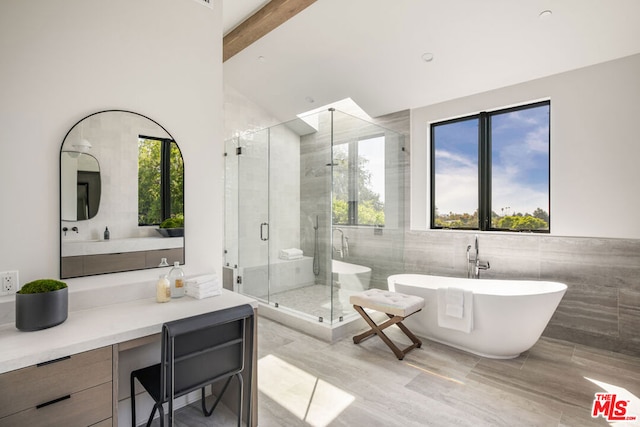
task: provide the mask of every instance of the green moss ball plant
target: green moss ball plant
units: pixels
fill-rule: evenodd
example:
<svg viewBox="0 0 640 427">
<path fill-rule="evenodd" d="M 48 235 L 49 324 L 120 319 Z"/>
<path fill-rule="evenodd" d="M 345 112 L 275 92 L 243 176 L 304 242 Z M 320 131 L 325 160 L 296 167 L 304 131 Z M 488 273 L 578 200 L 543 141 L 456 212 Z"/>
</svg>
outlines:
<svg viewBox="0 0 640 427">
<path fill-rule="evenodd" d="M 39 293 L 50 292 L 62 289 L 67 287 L 66 283 L 57 280 L 51 279 L 38 279 L 23 285 L 23 287 L 16 293 L 21 294 L 32 294 Z"/>
<path fill-rule="evenodd" d="M 169 218 L 168 218 L 162 222 L 157 230 L 159 233 L 165 237 L 180 237 L 184 236 L 184 214 L 177 214 Z"/>
<path fill-rule="evenodd" d="M 61 324 L 67 319 L 68 313 L 68 288 L 66 283 L 52 279 L 39 279 L 25 284 L 16 294 L 16 328 L 23 331 L 35 331 L 52 327 Z"/>
<path fill-rule="evenodd" d="M 184 216 L 180 214 L 173 216 L 170 218 L 168 218 L 161 223 L 159 227 L 162 228 L 182 228 L 184 225 Z"/>
</svg>

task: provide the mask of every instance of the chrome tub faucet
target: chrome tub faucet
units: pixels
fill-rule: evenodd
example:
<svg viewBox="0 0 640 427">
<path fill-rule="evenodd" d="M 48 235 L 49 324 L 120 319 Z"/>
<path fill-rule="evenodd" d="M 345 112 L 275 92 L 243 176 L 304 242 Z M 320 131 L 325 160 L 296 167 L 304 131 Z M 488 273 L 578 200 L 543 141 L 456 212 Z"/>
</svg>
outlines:
<svg viewBox="0 0 640 427">
<path fill-rule="evenodd" d="M 472 245 L 468 245 L 466 250 L 467 264 L 467 277 L 472 278 L 479 279 L 481 270 L 486 270 L 490 269 L 490 265 L 489 261 L 484 261 L 480 260 L 479 255 L 479 248 L 478 235 L 475 235 L 474 240 L 474 248 L 475 250 L 473 254 L 471 253 Z"/>
<path fill-rule="evenodd" d="M 332 245 L 334 253 L 335 252 L 337 252 L 341 259 L 348 255 L 349 253 L 348 238 L 349 237 L 345 236 L 344 231 L 340 228 L 333 228 L 333 234 L 337 231 L 341 234 L 340 247 L 338 250 L 334 245 Z"/>
</svg>

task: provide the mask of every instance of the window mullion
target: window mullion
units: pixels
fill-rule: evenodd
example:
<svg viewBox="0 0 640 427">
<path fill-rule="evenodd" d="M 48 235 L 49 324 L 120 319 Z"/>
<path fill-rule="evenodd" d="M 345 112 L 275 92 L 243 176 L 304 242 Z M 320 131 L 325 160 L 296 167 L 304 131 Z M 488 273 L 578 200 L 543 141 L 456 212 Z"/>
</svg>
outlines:
<svg viewBox="0 0 640 427">
<path fill-rule="evenodd" d="M 162 220 L 164 220 L 171 217 L 171 196 L 170 198 L 171 190 L 170 185 L 171 181 L 170 172 L 171 144 L 171 140 L 163 139 L 161 143 L 161 193 L 162 215 Z"/>
<path fill-rule="evenodd" d="M 358 193 L 359 189 L 358 162 L 358 140 L 349 142 L 348 151 L 348 225 L 358 225 Z"/>
<path fill-rule="evenodd" d="M 485 231 L 490 228 L 491 208 L 491 149 L 490 126 L 490 115 L 485 112 L 481 112 L 479 118 L 479 166 L 478 170 L 479 178 L 479 209 L 478 213 L 479 229 Z"/>
<path fill-rule="evenodd" d="M 436 225 L 436 218 L 437 214 L 436 203 L 436 183 L 435 179 L 436 173 L 436 151 L 435 130 L 435 126 L 431 124 L 430 129 L 430 154 L 429 158 L 430 162 L 430 196 L 431 194 L 430 203 L 430 217 L 431 229 L 442 228 Z"/>
</svg>

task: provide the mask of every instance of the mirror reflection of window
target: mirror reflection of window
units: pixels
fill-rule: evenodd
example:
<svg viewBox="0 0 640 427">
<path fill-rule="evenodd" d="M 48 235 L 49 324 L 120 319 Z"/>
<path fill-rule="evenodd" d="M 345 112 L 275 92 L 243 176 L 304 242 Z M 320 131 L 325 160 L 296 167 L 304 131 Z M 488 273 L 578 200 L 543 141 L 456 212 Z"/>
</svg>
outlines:
<svg viewBox="0 0 640 427">
<path fill-rule="evenodd" d="M 62 219 L 66 221 L 77 221 L 90 219 L 96 216 L 99 210 L 101 195 L 101 180 L 99 164 L 96 158 L 88 154 L 75 152 L 63 152 L 61 158 L 62 166 L 61 189 Z"/>
<path fill-rule="evenodd" d="M 182 155 L 176 143 L 171 139 L 140 136 L 138 140 L 138 222 L 139 226 L 150 225 L 158 225 L 168 218 L 184 214 L 183 184 L 184 170 Z"/>
</svg>

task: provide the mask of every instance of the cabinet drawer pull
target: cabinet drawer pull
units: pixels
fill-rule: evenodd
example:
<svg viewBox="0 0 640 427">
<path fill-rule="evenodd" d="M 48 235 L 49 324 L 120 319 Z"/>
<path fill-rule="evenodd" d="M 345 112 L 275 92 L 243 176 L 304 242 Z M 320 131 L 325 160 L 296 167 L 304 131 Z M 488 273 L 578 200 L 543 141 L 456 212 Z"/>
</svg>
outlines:
<svg viewBox="0 0 640 427">
<path fill-rule="evenodd" d="M 47 406 L 69 399 L 70 399 L 71 395 L 66 395 L 50 401 L 45 403 L 40 404 L 36 406 L 36 409 L 40 409 Z"/>
<path fill-rule="evenodd" d="M 45 362 L 39 363 L 35 366 L 40 367 L 45 366 L 51 364 L 66 360 L 68 360 L 72 357 L 70 356 L 67 356 Z"/>
</svg>

